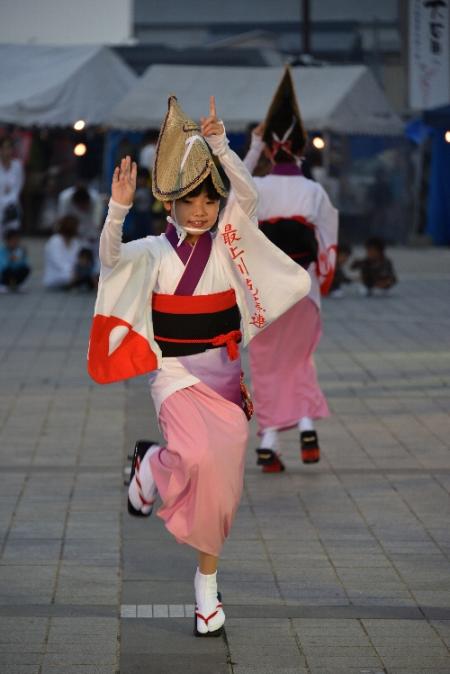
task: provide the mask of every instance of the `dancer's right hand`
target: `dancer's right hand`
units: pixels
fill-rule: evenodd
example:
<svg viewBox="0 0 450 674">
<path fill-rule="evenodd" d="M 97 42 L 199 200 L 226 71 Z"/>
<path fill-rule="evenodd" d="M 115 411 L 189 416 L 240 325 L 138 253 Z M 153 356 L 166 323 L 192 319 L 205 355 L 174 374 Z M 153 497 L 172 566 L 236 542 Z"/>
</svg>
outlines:
<svg viewBox="0 0 450 674">
<path fill-rule="evenodd" d="M 137 166 L 136 162 L 131 162 L 131 156 L 127 156 L 121 160 L 120 167 L 115 168 L 112 181 L 111 192 L 112 199 L 118 203 L 125 206 L 130 206 L 133 202 L 134 195 L 136 188 Z"/>
<path fill-rule="evenodd" d="M 253 128 L 252 133 L 253 134 L 258 137 L 262 138 L 264 134 L 266 125 L 264 121 L 260 122 L 257 126 Z"/>
</svg>

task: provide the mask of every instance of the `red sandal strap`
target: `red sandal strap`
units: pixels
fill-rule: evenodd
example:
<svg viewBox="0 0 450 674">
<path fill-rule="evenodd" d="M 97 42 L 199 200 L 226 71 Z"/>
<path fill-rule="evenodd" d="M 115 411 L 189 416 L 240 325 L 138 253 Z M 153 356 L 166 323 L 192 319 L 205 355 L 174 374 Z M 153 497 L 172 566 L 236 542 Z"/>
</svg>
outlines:
<svg viewBox="0 0 450 674">
<path fill-rule="evenodd" d="M 205 617 L 197 611 L 196 612 L 195 614 L 196 616 L 204 621 L 207 626 L 208 624 L 208 622 L 219 613 L 217 608 L 216 611 L 209 615 L 210 616 Z"/>
</svg>

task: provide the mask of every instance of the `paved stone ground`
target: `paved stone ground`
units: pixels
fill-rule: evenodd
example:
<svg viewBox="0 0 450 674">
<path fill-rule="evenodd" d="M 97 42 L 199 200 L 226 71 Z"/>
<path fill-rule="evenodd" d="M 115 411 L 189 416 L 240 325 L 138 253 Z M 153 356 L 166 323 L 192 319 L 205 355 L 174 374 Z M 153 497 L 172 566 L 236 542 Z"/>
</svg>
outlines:
<svg viewBox="0 0 450 674">
<path fill-rule="evenodd" d="M 121 477 L 126 455 L 137 437 L 158 437 L 144 379 L 108 387 L 94 386 L 85 373 L 84 360 L 92 301 L 86 296 L 43 293 L 35 277 L 28 294 L 0 297 L 0 674 L 161 674 L 181 672 L 204 674 L 450 674 L 450 415 L 450 252 L 441 250 L 399 250 L 392 253 L 403 281 L 390 299 L 363 299 L 354 295 L 324 303 L 325 335 L 316 361 L 334 416 L 319 425 L 324 457 L 319 465 L 305 468 L 299 461 L 296 434 L 288 431 L 282 439 L 287 471 L 281 475 L 261 475 L 249 450 L 244 498 L 221 564 L 220 581 L 227 612 L 226 639 L 202 640 L 192 638 L 192 581 L 196 559 L 191 550 L 172 541 L 157 517 L 140 522 L 124 516 L 125 492 Z M 31 251 L 38 262 L 41 246 L 34 241 Z M 250 451 L 255 444 L 254 425 Z"/>
</svg>

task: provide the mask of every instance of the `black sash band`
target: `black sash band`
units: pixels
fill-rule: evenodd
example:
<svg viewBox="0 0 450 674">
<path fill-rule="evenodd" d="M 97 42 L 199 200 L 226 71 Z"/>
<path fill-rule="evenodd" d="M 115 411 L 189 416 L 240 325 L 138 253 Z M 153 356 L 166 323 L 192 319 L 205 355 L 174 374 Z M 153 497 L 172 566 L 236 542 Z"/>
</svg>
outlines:
<svg viewBox="0 0 450 674">
<path fill-rule="evenodd" d="M 311 263 L 317 261 L 318 253 L 318 243 L 315 234 L 314 227 L 301 218 L 291 217 L 293 218 L 275 218 L 270 220 L 262 221 L 259 224 L 261 230 L 267 237 L 274 244 L 304 268 L 308 268 Z"/>
</svg>

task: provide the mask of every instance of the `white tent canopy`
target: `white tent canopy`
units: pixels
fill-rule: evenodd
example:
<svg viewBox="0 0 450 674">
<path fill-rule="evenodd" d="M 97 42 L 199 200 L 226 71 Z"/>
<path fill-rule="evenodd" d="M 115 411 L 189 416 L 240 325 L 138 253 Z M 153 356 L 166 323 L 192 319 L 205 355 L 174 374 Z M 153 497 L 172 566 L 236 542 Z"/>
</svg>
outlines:
<svg viewBox="0 0 450 674">
<path fill-rule="evenodd" d="M 64 126 L 72 124 L 80 118 L 91 124 L 103 124 L 110 110 L 136 82 L 137 77 L 110 48 L 96 46 L 76 46 L 64 47 L 28 45 L 0 45 L 0 122 L 28 126 Z"/>
<path fill-rule="evenodd" d="M 186 113 L 196 119 L 208 113 L 208 101 L 211 94 L 216 96 L 218 113 L 229 131 L 242 131 L 250 123 L 259 121 L 264 117 L 282 73 L 281 68 L 220 67 L 202 66 L 155 65 L 150 67 L 112 111 L 109 121 L 111 125 L 122 129 L 159 127 L 167 111 L 167 99 L 170 94 L 175 94 Z M 302 115 L 307 129 L 327 130 L 339 133 L 354 134 L 399 135 L 403 133 L 403 124 L 389 104 L 383 92 L 366 66 L 326 66 L 320 67 L 297 67 L 292 70 Z"/>
</svg>

